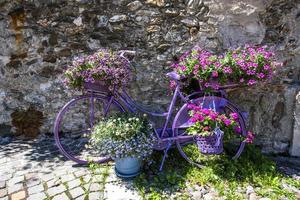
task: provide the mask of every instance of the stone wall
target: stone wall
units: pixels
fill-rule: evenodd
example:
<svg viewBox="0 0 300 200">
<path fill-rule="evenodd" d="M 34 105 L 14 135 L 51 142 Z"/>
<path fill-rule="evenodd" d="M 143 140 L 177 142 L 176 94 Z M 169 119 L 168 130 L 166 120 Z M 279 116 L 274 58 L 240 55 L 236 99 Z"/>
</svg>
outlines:
<svg viewBox="0 0 300 200">
<path fill-rule="evenodd" d="M 300 1 L 296 0 L 149 0 L 143 1 L 111 0 L 0 0 L 0 134 L 17 133 L 29 133 L 34 135 L 38 132 L 51 133 L 55 115 L 73 93 L 65 89 L 62 83 L 62 73 L 73 56 L 92 52 L 101 47 L 117 49 L 130 49 L 138 52 L 134 64 L 137 70 L 136 79 L 132 85 L 130 93 L 144 103 L 150 104 L 154 107 L 165 108 L 171 98 L 167 95 L 167 80 L 164 76 L 171 62 L 182 53 L 197 44 L 211 51 L 220 52 L 231 46 L 241 45 L 246 43 L 263 44 L 273 45 L 279 57 L 285 64 L 278 73 L 278 77 L 272 85 L 252 88 L 244 88 L 230 92 L 230 97 L 244 109 L 249 112 L 249 119 L 250 127 L 259 135 L 256 141 L 267 152 L 287 152 L 292 144 L 293 132 L 299 128 L 294 128 L 295 97 L 299 89 L 300 69 L 299 65 L 300 57 L 299 37 L 300 33 Z"/>
</svg>

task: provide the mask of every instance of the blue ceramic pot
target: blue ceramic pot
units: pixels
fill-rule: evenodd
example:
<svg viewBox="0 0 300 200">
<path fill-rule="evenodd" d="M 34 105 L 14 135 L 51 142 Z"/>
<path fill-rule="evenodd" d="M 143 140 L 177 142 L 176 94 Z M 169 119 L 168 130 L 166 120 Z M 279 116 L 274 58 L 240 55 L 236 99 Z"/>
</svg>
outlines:
<svg viewBox="0 0 300 200">
<path fill-rule="evenodd" d="M 121 158 L 115 159 L 115 169 L 116 173 L 119 177 L 130 178 L 135 176 L 139 174 L 140 172 L 142 160 L 136 157 L 124 157 L 126 158 Z"/>
</svg>

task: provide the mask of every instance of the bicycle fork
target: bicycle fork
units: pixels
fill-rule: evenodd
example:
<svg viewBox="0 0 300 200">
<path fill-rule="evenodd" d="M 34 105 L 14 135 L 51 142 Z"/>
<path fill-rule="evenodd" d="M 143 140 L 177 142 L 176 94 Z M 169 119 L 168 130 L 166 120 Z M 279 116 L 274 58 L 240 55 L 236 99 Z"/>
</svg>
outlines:
<svg viewBox="0 0 300 200">
<path fill-rule="evenodd" d="M 164 149 L 164 153 L 161 164 L 160 165 L 159 171 L 161 172 L 163 168 L 164 163 L 167 156 L 168 151 L 172 145 L 172 143 L 173 142 L 169 141 L 165 150 Z"/>
</svg>

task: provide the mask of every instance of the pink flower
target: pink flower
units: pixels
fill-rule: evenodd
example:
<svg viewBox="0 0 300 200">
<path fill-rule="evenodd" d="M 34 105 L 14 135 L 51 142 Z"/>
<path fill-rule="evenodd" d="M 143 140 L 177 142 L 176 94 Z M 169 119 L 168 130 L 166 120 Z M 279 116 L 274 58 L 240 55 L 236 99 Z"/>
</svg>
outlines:
<svg viewBox="0 0 300 200">
<path fill-rule="evenodd" d="M 238 120 L 239 116 L 238 113 L 231 113 L 230 115 L 235 121 Z"/>
<path fill-rule="evenodd" d="M 255 137 L 255 135 L 250 131 L 248 131 L 247 136 L 245 140 L 245 142 L 249 143 L 253 143 L 253 141 Z"/>
<path fill-rule="evenodd" d="M 206 115 L 209 115 L 210 114 L 210 110 L 208 109 L 202 109 L 202 113 Z"/>
<path fill-rule="evenodd" d="M 241 78 L 240 81 L 240 83 L 243 83 L 245 81 L 244 78 Z"/>
<path fill-rule="evenodd" d="M 213 112 L 209 114 L 209 116 L 212 120 L 216 120 L 217 116 L 217 114 Z"/>
<path fill-rule="evenodd" d="M 207 126 L 206 125 L 203 129 L 204 131 L 208 131 L 210 128 Z"/>
<path fill-rule="evenodd" d="M 218 77 L 218 72 L 217 71 L 213 71 L 212 73 L 212 77 Z"/>
<path fill-rule="evenodd" d="M 229 119 L 225 119 L 224 122 L 226 126 L 229 126 L 230 125 L 232 121 Z"/>
<path fill-rule="evenodd" d="M 234 129 L 235 132 L 237 133 L 241 133 L 241 127 L 239 126 L 235 126 Z"/>
</svg>

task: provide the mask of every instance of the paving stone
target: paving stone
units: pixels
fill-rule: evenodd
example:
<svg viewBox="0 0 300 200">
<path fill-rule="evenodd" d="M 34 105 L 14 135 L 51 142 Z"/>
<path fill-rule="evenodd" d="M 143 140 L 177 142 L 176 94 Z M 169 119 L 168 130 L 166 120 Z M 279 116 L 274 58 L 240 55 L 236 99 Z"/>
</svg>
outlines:
<svg viewBox="0 0 300 200">
<path fill-rule="evenodd" d="M 8 162 L 8 160 L 5 156 L 4 158 L 0 158 L 0 164 L 2 164 Z"/>
<path fill-rule="evenodd" d="M 33 194 L 38 193 L 44 190 L 44 188 L 42 184 L 38 185 L 28 188 L 27 192 L 28 190 L 28 194 Z"/>
<path fill-rule="evenodd" d="M 82 196 L 76 198 L 75 200 L 86 200 L 86 198 L 87 200 L 86 195 L 82 195 Z"/>
<path fill-rule="evenodd" d="M 5 181 L 11 179 L 12 175 L 12 173 L 7 173 L 9 174 L 0 174 L 1 180 L 1 181 Z M 6 168 L 7 168 L 7 167 L 6 166 Z"/>
<path fill-rule="evenodd" d="M 55 187 L 49 188 L 47 192 L 50 197 L 51 195 L 51 197 L 61 193 L 67 190 L 66 189 L 63 185 L 62 185 L 60 185 Z"/>
<path fill-rule="evenodd" d="M 23 182 L 25 179 L 25 178 L 23 175 L 21 176 L 14 177 L 7 182 L 8 186 L 15 185 L 17 183 Z"/>
<path fill-rule="evenodd" d="M 84 170 L 82 170 L 78 171 L 74 172 L 74 173 L 76 177 L 80 177 L 86 175 L 88 172 Z"/>
<path fill-rule="evenodd" d="M 56 176 L 60 176 L 59 177 L 67 174 L 67 172 L 64 168 L 63 170 L 57 170 L 54 172 Z"/>
<path fill-rule="evenodd" d="M 103 194 L 102 194 L 99 192 L 93 192 L 89 194 L 88 197 L 89 200 L 98 200 L 103 198 Z"/>
<path fill-rule="evenodd" d="M 6 196 L 1 198 L 0 199 L 1 200 L 9 200 L 8 196 Z"/>
<path fill-rule="evenodd" d="M 18 191 L 23 189 L 24 187 L 22 183 L 20 183 L 10 186 L 8 186 L 8 193 L 11 194 Z"/>
<path fill-rule="evenodd" d="M 56 196 L 51 200 L 69 200 L 69 197 L 64 193 L 61 194 Z"/>
<path fill-rule="evenodd" d="M 86 190 L 90 191 L 91 192 L 99 191 L 101 188 L 100 184 L 98 183 L 90 183 L 92 184 L 87 184 L 84 186 Z"/>
<path fill-rule="evenodd" d="M 65 182 L 70 181 L 75 179 L 75 176 L 73 174 L 69 174 L 67 175 L 61 176 L 60 178 L 62 182 Z"/>
<path fill-rule="evenodd" d="M 92 178 L 91 175 L 88 174 L 83 177 L 83 181 L 86 183 L 90 182 L 91 178 Z"/>
<path fill-rule="evenodd" d="M 105 199 L 112 200 L 119 200 L 121 196 L 121 199 L 132 199 L 136 200 L 141 199 L 137 192 L 137 191 L 128 190 L 125 185 L 125 184 L 120 185 L 109 183 L 105 185 L 105 190 L 104 195 Z"/>
<path fill-rule="evenodd" d="M 26 199 L 29 200 L 42 200 L 46 198 L 47 197 L 45 193 L 44 192 L 40 192 L 35 194 L 29 195 L 30 196 Z"/>
<path fill-rule="evenodd" d="M 32 187 L 41 183 L 42 182 L 38 179 L 28 179 L 30 180 L 26 180 L 26 183 L 27 187 Z"/>
<path fill-rule="evenodd" d="M 78 197 L 84 194 L 85 193 L 83 189 L 80 187 L 76 187 L 78 188 L 75 188 L 69 191 L 73 199 L 74 198 Z"/>
<path fill-rule="evenodd" d="M 8 193 L 6 188 L 2 189 L 0 189 L 0 197 L 3 197 L 7 195 Z"/>
<path fill-rule="evenodd" d="M 81 183 L 82 182 L 78 179 L 74 179 L 76 180 L 73 180 L 67 183 L 68 184 L 68 188 L 71 189 L 76 187 L 80 185 Z"/>
<path fill-rule="evenodd" d="M 58 186 L 60 183 L 60 181 L 55 179 L 53 179 L 51 180 L 46 183 L 48 188 L 55 187 L 53 186 Z"/>
<path fill-rule="evenodd" d="M 24 190 L 19 192 L 18 192 L 11 195 L 11 200 L 20 200 L 25 199 L 26 195 L 25 191 Z"/>
<path fill-rule="evenodd" d="M 52 174 L 39 174 L 39 177 L 44 181 L 48 181 L 53 179 L 56 177 Z"/>
<path fill-rule="evenodd" d="M 0 181 L 0 189 L 5 188 L 6 184 L 5 181 Z"/>
</svg>

